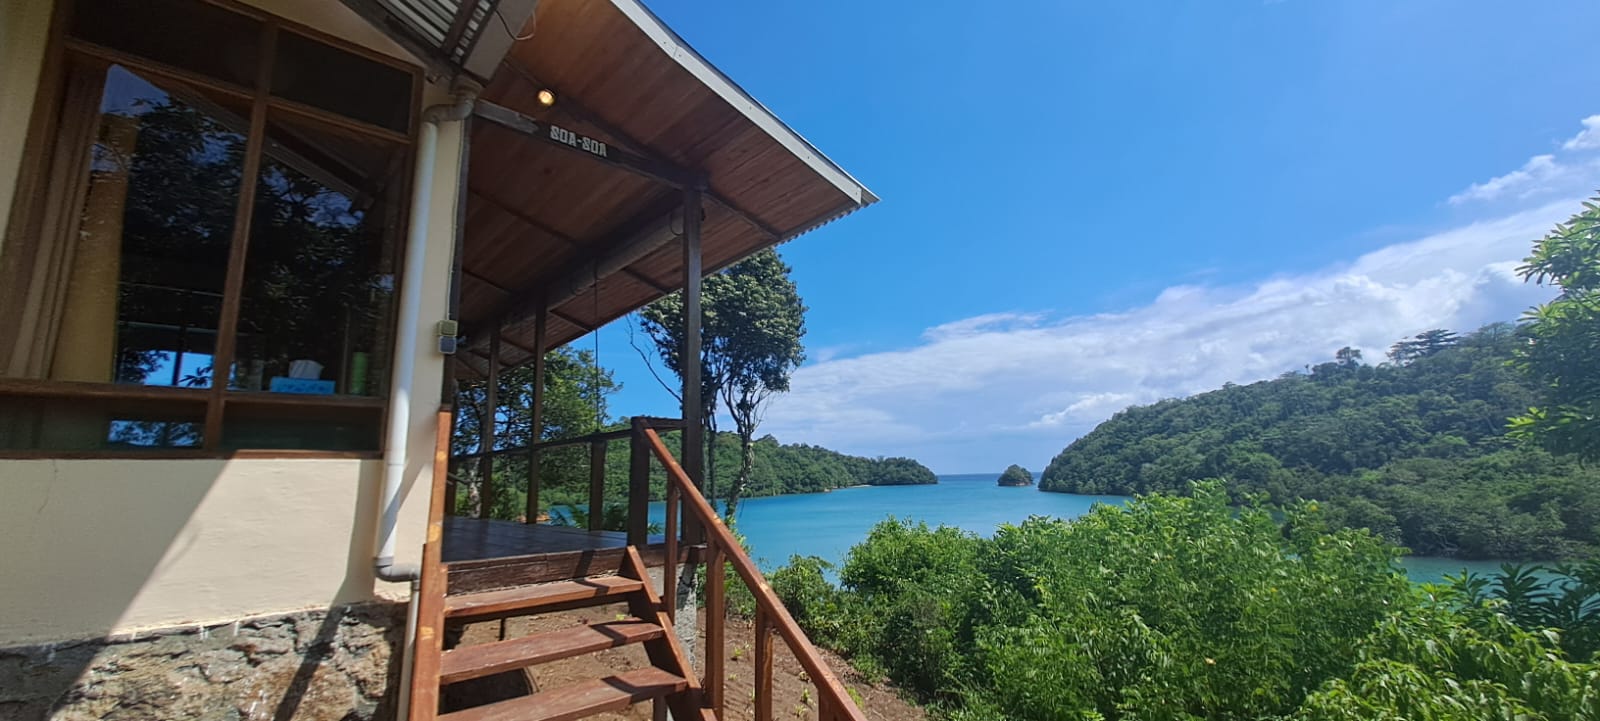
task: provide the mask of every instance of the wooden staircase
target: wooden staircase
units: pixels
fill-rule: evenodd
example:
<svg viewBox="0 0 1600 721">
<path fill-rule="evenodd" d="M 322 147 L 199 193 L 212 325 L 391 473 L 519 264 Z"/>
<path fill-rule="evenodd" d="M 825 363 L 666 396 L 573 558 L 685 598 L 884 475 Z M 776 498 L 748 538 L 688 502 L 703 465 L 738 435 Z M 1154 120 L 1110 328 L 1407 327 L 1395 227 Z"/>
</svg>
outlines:
<svg viewBox="0 0 1600 721">
<path fill-rule="evenodd" d="M 635 417 L 625 434 L 630 443 L 628 546 L 572 556 L 557 554 L 446 564 L 440 560 L 448 484 L 450 409 L 442 410 L 439 418 L 428 526 L 416 599 L 417 618 L 406 721 L 569 721 L 652 701 L 652 719 L 663 721 L 669 712 L 675 721 L 722 721 L 726 710 L 726 580 L 735 577 L 754 598 L 754 687 L 751 698 L 754 721 L 774 721 L 773 654 L 779 643 L 787 647 L 815 689 L 817 721 L 867 721 L 863 713 L 772 590 L 751 559 L 663 443 L 657 427 L 682 427 L 681 421 Z M 636 644 L 643 648 L 648 666 L 441 714 L 441 690 L 446 686 Z M 605 622 L 445 650 L 445 629 L 470 623 L 561 612 L 602 605 L 625 605 L 627 613 Z M 704 676 L 696 676 L 672 625 L 672 608 L 662 602 L 676 596 L 678 567 L 692 538 L 705 580 Z M 667 477 L 660 595 L 647 573 L 640 546 L 645 545 L 651 461 L 659 462 Z M 604 459 L 604 444 L 619 432 L 607 432 L 559 443 L 592 443 L 592 459 Z M 591 507 L 601 506 L 603 472 L 592 469 Z"/>
<path fill-rule="evenodd" d="M 641 644 L 651 665 L 575 684 L 439 715 L 440 721 L 565 721 L 618 710 L 647 701 L 663 703 L 676 718 L 714 721 L 716 717 L 704 703 L 702 692 L 637 550 L 629 546 L 618 573 L 486 591 L 444 596 L 439 620 L 452 625 L 567 611 L 591 606 L 625 605 L 628 615 L 615 620 L 446 650 L 417 648 L 419 668 L 424 654 L 436 655 L 438 687 L 634 644 Z M 413 709 L 412 718 L 426 715 L 425 709 Z"/>
</svg>

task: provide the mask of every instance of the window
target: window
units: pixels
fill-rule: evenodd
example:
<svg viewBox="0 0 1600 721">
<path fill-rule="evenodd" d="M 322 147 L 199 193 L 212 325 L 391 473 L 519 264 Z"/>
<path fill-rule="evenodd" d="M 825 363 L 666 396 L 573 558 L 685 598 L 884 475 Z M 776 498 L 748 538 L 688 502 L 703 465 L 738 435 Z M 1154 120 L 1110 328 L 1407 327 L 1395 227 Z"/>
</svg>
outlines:
<svg viewBox="0 0 1600 721">
<path fill-rule="evenodd" d="M 337 47 L 275 22 L 194 0 L 79 0 L 66 30 L 66 58 L 42 194 L 23 232 L 9 238 L 0 261 L 0 302 L 18 311 L 0 320 L 0 450 L 87 451 L 285 449 L 378 451 L 404 226 L 417 75 L 410 70 Z"/>
</svg>

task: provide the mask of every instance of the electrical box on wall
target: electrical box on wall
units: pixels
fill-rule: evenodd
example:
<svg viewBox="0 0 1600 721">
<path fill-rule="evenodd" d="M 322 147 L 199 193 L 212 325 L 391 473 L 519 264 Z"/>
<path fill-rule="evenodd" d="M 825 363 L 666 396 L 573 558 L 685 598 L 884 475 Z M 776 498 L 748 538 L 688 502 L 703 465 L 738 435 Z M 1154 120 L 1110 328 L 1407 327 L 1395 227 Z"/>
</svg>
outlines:
<svg viewBox="0 0 1600 721">
<path fill-rule="evenodd" d="M 452 356 L 457 350 L 458 344 L 459 324 L 456 320 L 447 320 L 438 321 L 437 328 L 439 353 Z"/>
</svg>

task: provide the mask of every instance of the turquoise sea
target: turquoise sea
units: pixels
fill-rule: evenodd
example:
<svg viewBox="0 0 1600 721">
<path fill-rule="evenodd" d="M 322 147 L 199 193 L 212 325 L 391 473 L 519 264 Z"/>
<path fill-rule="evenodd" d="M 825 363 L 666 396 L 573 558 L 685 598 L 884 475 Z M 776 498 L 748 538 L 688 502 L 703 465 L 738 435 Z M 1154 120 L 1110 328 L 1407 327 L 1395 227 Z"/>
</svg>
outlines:
<svg viewBox="0 0 1600 721">
<path fill-rule="evenodd" d="M 989 535 L 1001 524 L 1019 523 L 1031 515 L 1072 518 L 1087 512 L 1095 503 L 1120 504 L 1128 499 L 1121 496 L 1094 496 L 1039 492 L 1035 487 L 999 487 L 996 474 L 941 475 L 937 485 L 860 487 L 840 489 L 828 493 L 802 494 L 748 499 L 741 502 L 736 526 L 746 537 L 755 558 L 765 571 L 785 564 L 791 555 L 818 556 L 835 563 L 841 562 L 849 548 L 863 540 L 874 525 L 890 516 L 958 527 L 974 533 Z M 1499 562 L 1417 557 L 1403 561 L 1414 581 L 1432 582 L 1465 569 L 1480 572 L 1498 571 Z M 653 521 L 660 522 L 664 516 L 659 502 L 652 509 Z"/>
</svg>

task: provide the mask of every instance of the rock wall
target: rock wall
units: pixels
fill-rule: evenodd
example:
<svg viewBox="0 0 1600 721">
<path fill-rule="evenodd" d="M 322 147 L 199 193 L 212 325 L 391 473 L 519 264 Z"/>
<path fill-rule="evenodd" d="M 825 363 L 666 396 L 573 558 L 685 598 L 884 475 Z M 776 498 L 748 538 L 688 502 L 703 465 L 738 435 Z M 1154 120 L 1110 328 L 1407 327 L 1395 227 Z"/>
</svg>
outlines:
<svg viewBox="0 0 1600 721">
<path fill-rule="evenodd" d="M 125 637 L 0 649 L 0 721 L 48 719 L 52 721 L 178 719 L 237 721 L 366 721 L 391 719 L 396 715 L 405 612 L 404 604 L 381 603 L 247 619 L 228 624 L 168 629 Z"/>
</svg>

